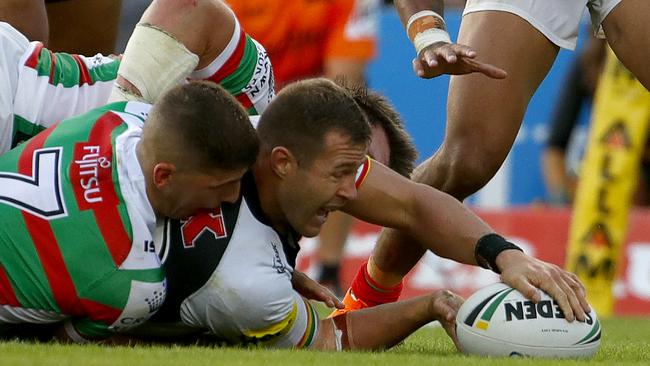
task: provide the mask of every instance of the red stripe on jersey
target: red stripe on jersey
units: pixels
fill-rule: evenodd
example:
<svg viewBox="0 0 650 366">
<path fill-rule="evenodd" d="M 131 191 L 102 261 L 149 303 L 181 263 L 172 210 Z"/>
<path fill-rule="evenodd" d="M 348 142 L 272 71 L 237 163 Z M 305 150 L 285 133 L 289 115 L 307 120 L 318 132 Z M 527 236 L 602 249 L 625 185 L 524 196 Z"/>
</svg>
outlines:
<svg viewBox="0 0 650 366">
<path fill-rule="evenodd" d="M 371 160 L 368 156 L 358 169 L 355 181 L 355 185 L 357 189 L 362 185 L 370 170 Z"/>
<path fill-rule="evenodd" d="M 0 265 L 0 305 L 7 305 L 15 307 L 19 307 L 21 305 L 18 300 L 16 296 L 10 281 L 2 265 Z"/>
<path fill-rule="evenodd" d="M 121 316 L 122 310 L 89 300 L 85 299 L 80 299 L 81 305 L 86 311 L 86 313 L 91 320 L 96 321 L 101 321 L 107 324 L 112 324 Z"/>
<path fill-rule="evenodd" d="M 77 64 L 78 65 L 80 74 L 79 79 L 79 84 L 77 85 L 81 86 L 85 84 L 92 85 L 93 81 L 90 76 L 88 69 L 86 65 L 83 61 L 80 56 L 75 54 L 76 55 L 71 55 L 71 56 Z"/>
<path fill-rule="evenodd" d="M 245 109 L 248 109 L 252 107 L 253 106 L 253 102 L 252 101 L 246 93 L 242 93 L 235 96 L 235 97 Z"/>
<path fill-rule="evenodd" d="M 108 112 L 97 119 L 90 133 L 88 141 L 75 144 L 73 163 L 70 168 L 70 177 L 78 206 L 81 211 L 92 210 L 99 229 L 116 266 L 121 265 L 128 255 L 131 248 L 131 239 L 124 226 L 118 208 L 120 202 L 116 193 L 113 180 L 113 167 L 115 163 L 113 157 L 112 132 L 124 122 L 118 114 Z"/>
<path fill-rule="evenodd" d="M 40 53 L 44 46 L 41 42 L 37 42 L 33 51 L 25 63 L 25 66 L 35 69 L 37 67 L 39 59 Z"/>
<path fill-rule="evenodd" d="M 211 76 L 210 76 L 205 79 L 219 83 L 226 77 L 233 73 L 239 66 L 241 62 L 244 52 L 246 44 L 246 35 L 242 28 L 240 31 L 239 39 L 238 43 L 234 52 L 231 56 L 220 69 Z"/>
<path fill-rule="evenodd" d="M 74 284 L 68 271 L 52 229 L 48 221 L 23 211 L 22 213 L 26 227 L 31 237 L 46 275 L 55 300 L 60 309 L 64 314 L 75 315 L 82 315 L 79 305 L 78 298 Z M 32 161 L 35 150 L 42 148 L 46 140 L 54 129 L 54 127 L 50 127 L 27 142 L 25 147 L 19 158 L 18 167 L 18 172 L 28 176 L 32 176 Z"/>
<path fill-rule="evenodd" d="M 52 51 L 48 50 L 46 51 L 49 52 L 50 58 L 50 67 L 49 82 L 52 84 L 54 84 L 54 76 L 56 65 L 56 59 L 55 55 Z"/>
</svg>

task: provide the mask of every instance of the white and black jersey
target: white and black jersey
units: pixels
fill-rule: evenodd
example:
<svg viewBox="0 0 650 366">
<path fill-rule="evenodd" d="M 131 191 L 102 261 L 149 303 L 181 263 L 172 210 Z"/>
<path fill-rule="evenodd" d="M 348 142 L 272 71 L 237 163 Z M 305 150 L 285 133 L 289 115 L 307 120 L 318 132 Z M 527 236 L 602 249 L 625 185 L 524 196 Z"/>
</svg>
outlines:
<svg viewBox="0 0 650 366">
<path fill-rule="evenodd" d="M 298 249 L 298 233 L 282 236 L 274 230 L 260 208 L 258 194 L 252 174 L 248 173 L 243 179 L 240 198 L 235 204 L 223 203 L 219 212 L 197 215 L 185 221 L 164 220 L 157 245 L 168 278 L 167 299 L 150 324 L 138 332 L 175 335 L 187 331 L 208 331 L 220 339 L 229 343 L 258 343 L 274 347 L 308 347 L 313 340 L 317 325 L 317 318 L 313 309 L 292 287 L 291 280 Z"/>
</svg>

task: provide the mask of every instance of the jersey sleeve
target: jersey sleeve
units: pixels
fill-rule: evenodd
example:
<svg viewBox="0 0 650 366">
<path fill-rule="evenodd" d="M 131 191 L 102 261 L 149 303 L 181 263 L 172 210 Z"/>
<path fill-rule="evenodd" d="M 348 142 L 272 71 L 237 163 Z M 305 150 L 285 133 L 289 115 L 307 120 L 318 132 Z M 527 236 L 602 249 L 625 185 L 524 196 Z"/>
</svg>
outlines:
<svg viewBox="0 0 650 366">
<path fill-rule="evenodd" d="M 39 42 L 32 42 L 22 58 L 19 67 L 19 77 L 13 103 L 14 113 L 14 145 L 21 140 L 29 138 L 60 121 L 86 112 L 92 109 L 106 104 L 120 64 L 118 59 L 107 57 L 100 54 L 90 57 L 72 54 L 51 52 Z"/>
<path fill-rule="evenodd" d="M 237 20 L 234 32 L 228 45 L 209 65 L 202 69 L 194 71 L 190 76 L 191 79 L 212 81 L 219 84 L 237 99 L 251 115 L 260 115 L 271 101 L 275 94 L 274 85 L 274 77 L 271 62 L 265 49 L 261 44 L 244 32 Z"/>
<path fill-rule="evenodd" d="M 368 61 L 374 56 L 375 52 L 380 6 L 380 0 L 338 0 L 334 14 L 332 19 L 333 23 L 325 51 L 325 58 L 343 58 L 364 61 Z"/>
</svg>

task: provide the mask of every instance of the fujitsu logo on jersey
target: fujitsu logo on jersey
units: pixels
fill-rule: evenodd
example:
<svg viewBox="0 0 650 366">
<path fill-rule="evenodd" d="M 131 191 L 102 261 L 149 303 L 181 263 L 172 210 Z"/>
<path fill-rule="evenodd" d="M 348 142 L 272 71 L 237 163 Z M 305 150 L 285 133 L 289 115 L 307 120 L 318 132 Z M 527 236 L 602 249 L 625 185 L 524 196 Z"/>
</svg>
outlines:
<svg viewBox="0 0 650 366">
<path fill-rule="evenodd" d="M 111 167 L 111 162 L 104 157 L 100 156 L 100 151 L 99 146 L 83 146 L 82 149 L 83 154 L 80 159 L 77 159 L 77 155 L 76 153 L 74 163 L 78 165 L 79 183 L 83 189 L 83 196 L 86 202 L 93 203 L 102 202 L 102 198 L 99 183 L 99 179 L 100 169 L 107 169 Z"/>
<path fill-rule="evenodd" d="M 99 145 L 84 143 L 77 143 L 75 146 L 72 164 L 70 170 L 70 176 L 80 209 L 84 210 L 91 208 L 92 205 L 114 203 L 116 199 L 112 191 L 105 192 L 107 183 L 112 185 L 112 169 L 111 154 L 102 154 L 102 149 Z"/>
</svg>

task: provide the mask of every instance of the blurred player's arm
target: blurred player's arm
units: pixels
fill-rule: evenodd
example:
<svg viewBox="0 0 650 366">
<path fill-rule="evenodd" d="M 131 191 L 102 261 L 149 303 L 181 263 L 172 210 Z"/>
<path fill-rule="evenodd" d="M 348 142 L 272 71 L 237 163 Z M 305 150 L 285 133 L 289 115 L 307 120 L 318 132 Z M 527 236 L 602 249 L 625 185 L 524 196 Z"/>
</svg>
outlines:
<svg viewBox="0 0 650 366">
<path fill-rule="evenodd" d="M 432 78 L 444 74 L 459 75 L 478 72 L 493 78 L 502 79 L 508 75 L 505 71 L 495 66 L 476 60 L 477 54 L 474 50 L 467 46 L 453 43 L 450 38 L 443 18 L 444 0 L 396 0 L 395 5 L 408 36 L 415 47 L 417 56 L 413 61 L 414 72 L 421 78 Z"/>
<path fill-rule="evenodd" d="M 501 274 L 501 279 L 534 301 L 539 301 L 541 297 L 538 288 L 544 290 L 558 301 L 568 320 L 573 321 L 575 312 L 578 319 L 585 319 L 585 310 L 590 309 L 585 297 L 584 288 L 575 275 L 567 272 L 555 265 L 543 262 L 525 254 L 515 246 L 494 234 L 494 230 L 460 202 L 451 196 L 426 185 L 415 183 L 397 174 L 379 163 L 374 163 L 358 192 L 357 199 L 351 201 L 344 207 L 345 211 L 363 220 L 400 230 L 436 254 L 463 263 L 483 266 Z"/>
</svg>

